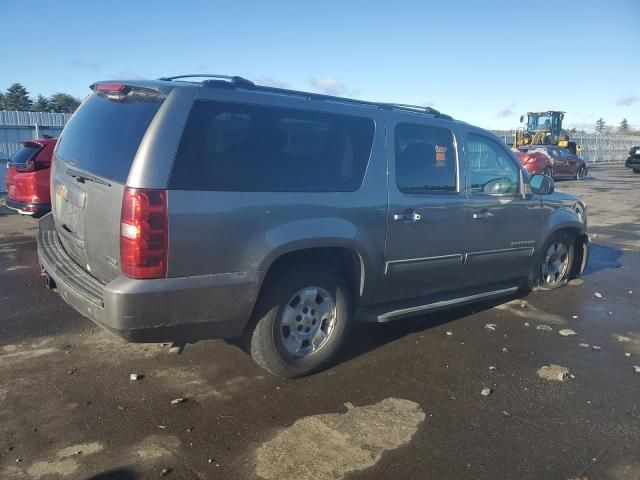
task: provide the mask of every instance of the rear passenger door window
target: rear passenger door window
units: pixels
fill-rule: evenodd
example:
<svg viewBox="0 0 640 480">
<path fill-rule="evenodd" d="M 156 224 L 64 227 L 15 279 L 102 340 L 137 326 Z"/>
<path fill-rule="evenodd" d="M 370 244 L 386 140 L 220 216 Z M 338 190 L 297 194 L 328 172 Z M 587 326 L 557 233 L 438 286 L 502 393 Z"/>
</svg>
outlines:
<svg viewBox="0 0 640 480">
<path fill-rule="evenodd" d="M 369 118 L 271 106 L 209 101 L 196 101 L 190 114 L 179 146 L 170 180 L 170 189 L 187 190 L 282 192 L 341 192 L 357 190 L 362 183 L 370 155 L 374 133 L 374 121 Z"/>
<path fill-rule="evenodd" d="M 404 113 L 396 124 L 391 117 L 388 125 L 389 159 L 388 194 L 389 216 L 387 228 L 385 272 L 391 287 L 383 293 L 379 301 L 391 301 L 434 294 L 445 290 L 464 286 L 463 261 L 468 221 L 468 200 L 465 192 L 461 192 L 458 183 L 458 159 L 455 135 L 458 131 L 453 123 L 427 117 L 421 123 L 410 121 L 417 116 Z"/>
<path fill-rule="evenodd" d="M 417 124 L 401 123 L 395 127 L 395 150 L 396 182 L 399 189 L 406 193 L 455 193 L 457 189 L 457 162 L 451 133 L 444 129 Z"/>
<path fill-rule="evenodd" d="M 467 140 L 467 156 L 469 163 L 470 186 L 472 195 L 486 194 L 493 195 L 515 195 L 519 193 L 519 170 L 516 166 L 508 151 L 492 139 L 479 135 L 469 134 Z"/>
</svg>

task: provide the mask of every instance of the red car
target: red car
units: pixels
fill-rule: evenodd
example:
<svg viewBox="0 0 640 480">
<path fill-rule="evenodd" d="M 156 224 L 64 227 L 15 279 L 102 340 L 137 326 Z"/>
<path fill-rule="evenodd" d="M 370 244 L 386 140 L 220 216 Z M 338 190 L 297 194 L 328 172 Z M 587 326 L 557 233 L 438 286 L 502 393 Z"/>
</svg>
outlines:
<svg viewBox="0 0 640 480">
<path fill-rule="evenodd" d="M 9 160 L 7 167 L 6 181 L 8 193 L 6 206 L 24 215 L 28 215 L 38 218 L 49 212 L 51 208 L 50 187 L 50 178 L 52 155 L 57 139 L 45 136 L 45 138 L 21 142 L 22 145 Z"/>
<path fill-rule="evenodd" d="M 542 173 L 557 178 L 572 178 L 577 180 L 586 178 L 588 171 L 588 167 L 583 159 L 564 148 L 552 145 L 534 145 L 528 147 L 520 148 L 516 155 L 531 174 L 536 173 Z"/>
<path fill-rule="evenodd" d="M 516 155 L 526 169 L 531 175 L 536 174 L 543 174 L 548 176 L 552 176 L 552 163 L 549 157 L 541 152 L 533 151 L 518 151 Z"/>
</svg>

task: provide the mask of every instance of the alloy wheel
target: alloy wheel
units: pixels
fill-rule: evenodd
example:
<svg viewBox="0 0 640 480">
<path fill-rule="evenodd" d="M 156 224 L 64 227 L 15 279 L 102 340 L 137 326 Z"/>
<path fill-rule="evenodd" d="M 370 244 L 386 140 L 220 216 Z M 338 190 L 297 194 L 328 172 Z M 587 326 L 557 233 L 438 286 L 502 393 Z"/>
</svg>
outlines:
<svg viewBox="0 0 640 480">
<path fill-rule="evenodd" d="M 280 338 L 285 349 L 290 355 L 297 357 L 304 357 L 314 354 L 325 346 L 334 331 L 336 316 L 336 302 L 332 295 L 322 288 L 310 286 L 299 291 L 289 300 L 282 315 L 279 327 Z"/>
<path fill-rule="evenodd" d="M 562 242 L 555 242 L 549 246 L 545 254 L 542 264 L 542 278 L 545 283 L 550 286 L 558 285 L 566 276 L 569 264 L 569 251 L 566 245 Z"/>
</svg>

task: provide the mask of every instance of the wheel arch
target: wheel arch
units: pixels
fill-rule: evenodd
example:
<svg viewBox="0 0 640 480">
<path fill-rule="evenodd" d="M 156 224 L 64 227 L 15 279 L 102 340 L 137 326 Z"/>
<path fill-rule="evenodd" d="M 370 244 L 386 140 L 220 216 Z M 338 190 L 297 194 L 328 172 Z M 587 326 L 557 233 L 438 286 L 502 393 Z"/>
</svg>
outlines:
<svg viewBox="0 0 640 480">
<path fill-rule="evenodd" d="M 545 231 L 540 243 L 541 246 L 536 257 L 536 265 L 541 255 L 544 255 L 544 250 L 546 245 L 551 238 L 561 232 L 569 233 L 574 239 L 573 265 L 569 278 L 575 278 L 581 276 L 585 268 L 588 261 L 590 248 L 590 243 L 585 224 L 581 222 L 576 212 L 570 209 L 560 209 L 555 212 L 549 220 L 548 227 Z"/>
<path fill-rule="evenodd" d="M 353 295 L 354 304 L 363 295 L 365 286 L 367 271 L 366 262 L 361 249 L 355 243 L 345 239 L 328 239 L 312 244 L 305 241 L 288 243 L 271 252 L 269 256 L 263 261 L 260 270 L 265 272 L 260 287 L 260 292 L 273 276 L 284 269 L 301 262 L 317 262 L 331 266 L 339 270 L 344 276 Z"/>
</svg>

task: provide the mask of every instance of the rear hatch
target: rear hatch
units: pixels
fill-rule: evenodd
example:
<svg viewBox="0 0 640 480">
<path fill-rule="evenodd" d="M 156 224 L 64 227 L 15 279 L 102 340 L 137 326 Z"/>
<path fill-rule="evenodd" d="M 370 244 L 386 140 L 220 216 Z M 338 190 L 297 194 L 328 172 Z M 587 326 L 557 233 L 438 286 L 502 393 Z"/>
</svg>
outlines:
<svg viewBox="0 0 640 480">
<path fill-rule="evenodd" d="M 12 155 L 7 165 L 8 169 L 6 181 L 7 183 L 8 197 L 14 200 L 20 197 L 20 201 L 25 192 L 21 192 L 19 186 L 16 186 L 14 172 L 22 172 L 27 170 L 28 162 L 34 158 L 42 148 L 42 145 L 35 142 L 28 141 L 23 143 L 21 147 Z"/>
<path fill-rule="evenodd" d="M 94 88 L 95 93 L 84 102 L 66 126 L 55 150 L 52 175 L 52 210 L 57 233 L 65 250 L 80 266 L 102 282 L 107 283 L 120 274 L 119 262 L 120 252 L 120 217 L 124 188 L 135 156 L 142 139 L 164 98 L 163 94 L 151 89 L 120 84 L 97 84 Z"/>
</svg>

